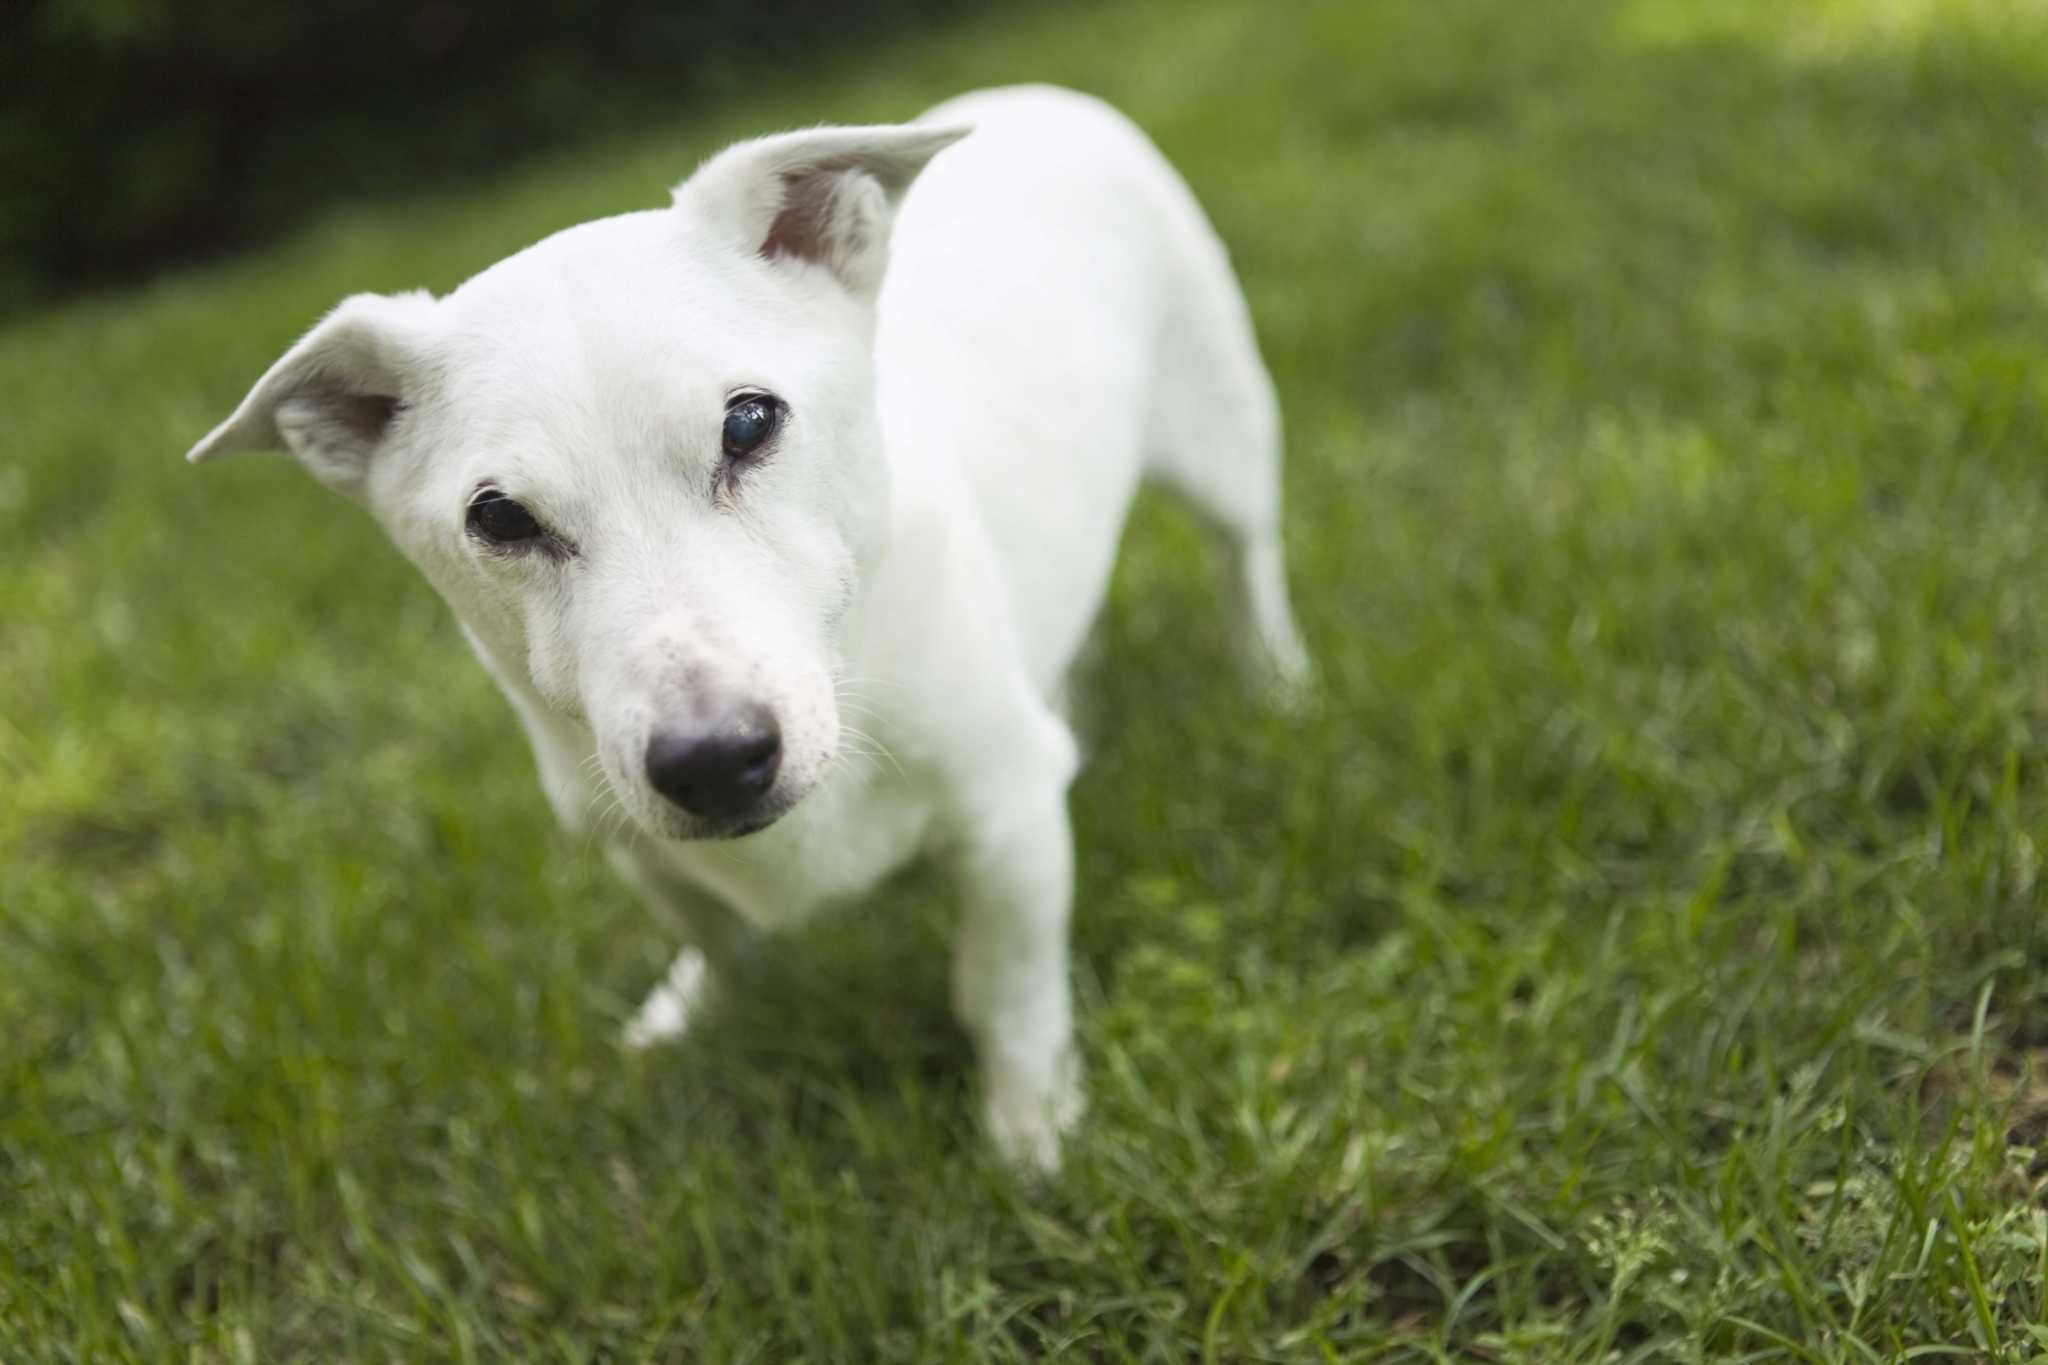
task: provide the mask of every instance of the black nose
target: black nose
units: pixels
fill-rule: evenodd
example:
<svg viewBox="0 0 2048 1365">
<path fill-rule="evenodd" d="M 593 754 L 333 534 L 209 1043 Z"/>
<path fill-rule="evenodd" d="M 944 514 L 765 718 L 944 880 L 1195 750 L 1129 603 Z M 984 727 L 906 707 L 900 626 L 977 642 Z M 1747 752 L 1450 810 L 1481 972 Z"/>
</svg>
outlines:
<svg viewBox="0 0 2048 1365">
<path fill-rule="evenodd" d="M 651 739 L 645 755 L 646 772 L 653 787 L 666 798 L 695 815 L 727 818 L 747 811 L 766 793 L 776 779 L 781 755 L 779 728 L 771 711 L 757 702 L 728 709 L 707 726 L 657 731 Z"/>
</svg>

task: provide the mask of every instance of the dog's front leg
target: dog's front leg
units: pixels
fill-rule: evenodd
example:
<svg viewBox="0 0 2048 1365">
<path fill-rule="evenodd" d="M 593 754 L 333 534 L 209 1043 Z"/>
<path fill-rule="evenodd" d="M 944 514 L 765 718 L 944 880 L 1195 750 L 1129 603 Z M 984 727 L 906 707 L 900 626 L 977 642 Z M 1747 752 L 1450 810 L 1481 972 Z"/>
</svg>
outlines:
<svg viewBox="0 0 2048 1365">
<path fill-rule="evenodd" d="M 965 899 L 955 947 L 953 981 L 955 1010 L 976 1044 L 982 1066 L 986 1120 L 997 1147 L 1010 1162 L 1046 1174 L 1058 1169 L 1060 1135 L 1078 1119 L 1082 1106 L 1078 1058 L 1074 1052 L 1068 962 L 1068 922 L 1072 896 L 1073 848 L 1063 783 L 975 813 L 965 824 L 958 851 Z"/>
<path fill-rule="evenodd" d="M 736 913 L 713 901 L 705 892 L 678 882 L 634 844 L 622 844 L 606 850 L 613 867 L 648 907 L 661 911 L 664 922 L 681 925 L 688 938 L 661 981 L 651 991 L 622 1031 L 622 1043 L 638 1050 L 681 1037 L 715 1002 L 720 986 L 731 978 L 739 959 L 756 937 Z"/>
</svg>

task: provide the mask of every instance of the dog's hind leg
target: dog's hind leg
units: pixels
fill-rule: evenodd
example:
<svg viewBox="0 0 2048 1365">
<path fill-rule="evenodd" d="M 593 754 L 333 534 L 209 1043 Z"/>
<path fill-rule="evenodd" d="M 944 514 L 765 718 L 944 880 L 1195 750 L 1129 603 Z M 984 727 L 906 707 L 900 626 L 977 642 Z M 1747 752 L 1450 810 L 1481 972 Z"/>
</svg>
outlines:
<svg viewBox="0 0 2048 1365">
<path fill-rule="evenodd" d="M 1312 665 L 1294 620 L 1288 592 L 1278 527 L 1273 525 L 1253 534 L 1228 533 L 1235 554 L 1234 579 L 1238 602 L 1240 646 L 1252 684 L 1264 690 L 1284 707 L 1297 704 L 1304 698 L 1312 682 Z"/>
<path fill-rule="evenodd" d="M 1183 245 L 1184 263 L 1160 338 L 1147 436 L 1146 471 L 1184 496 L 1203 521 L 1213 529 L 1230 563 L 1238 615 L 1240 648 L 1250 680 L 1284 702 L 1298 701 L 1310 683 L 1311 664 L 1295 622 L 1288 591 L 1281 538 L 1281 423 L 1276 394 L 1258 352 L 1249 315 L 1222 248 L 1203 222 Z"/>
<path fill-rule="evenodd" d="M 1301 700 L 1312 682 L 1312 664 L 1293 617 L 1279 526 L 1279 465 L 1277 439 L 1256 433 L 1256 424 L 1237 423 L 1248 439 L 1229 448 L 1236 467 L 1217 450 L 1202 450 L 1189 459 L 1185 446 L 1173 461 L 1155 467 L 1161 480 L 1181 493 L 1213 535 L 1226 559 L 1231 583 L 1239 651 L 1249 683 L 1286 705 Z"/>
</svg>

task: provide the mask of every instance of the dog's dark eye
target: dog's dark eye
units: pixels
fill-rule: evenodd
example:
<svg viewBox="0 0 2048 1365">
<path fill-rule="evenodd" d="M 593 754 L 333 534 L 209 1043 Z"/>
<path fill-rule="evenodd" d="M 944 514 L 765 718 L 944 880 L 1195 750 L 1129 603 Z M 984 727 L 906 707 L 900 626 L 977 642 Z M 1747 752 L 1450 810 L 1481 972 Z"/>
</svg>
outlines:
<svg viewBox="0 0 2048 1365">
<path fill-rule="evenodd" d="M 747 393 L 736 396 L 729 401 L 725 415 L 722 439 L 723 453 L 730 460 L 744 460 L 756 453 L 774 433 L 781 423 L 784 407 L 774 396 L 763 393 Z"/>
<path fill-rule="evenodd" d="M 491 544 L 509 546 L 534 541 L 545 534 L 545 530 L 524 506 L 495 489 L 484 489 L 468 505 L 467 525 L 470 532 Z"/>
</svg>

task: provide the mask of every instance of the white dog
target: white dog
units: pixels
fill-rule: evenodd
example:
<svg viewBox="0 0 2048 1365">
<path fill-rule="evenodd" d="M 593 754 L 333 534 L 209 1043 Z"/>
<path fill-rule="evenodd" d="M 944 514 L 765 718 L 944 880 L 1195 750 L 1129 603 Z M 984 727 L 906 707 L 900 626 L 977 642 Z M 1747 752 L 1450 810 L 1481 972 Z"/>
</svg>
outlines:
<svg viewBox="0 0 2048 1365">
<path fill-rule="evenodd" d="M 930 850 L 958 866 L 964 890 L 953 974 L 955 1008 L 979 1049 L 992 1137 L 1011 1160 L 1049 1170 L 1080 1103 L 1066 964 L 1073 859 L 1065 796 L 1077 755 L 1055 699 L 1107 585 L 1125 513 L 1143 474 L 1183 491 L 1231 547 L 1251 653 L 1280 684 L 1298 683 L 1308 667 L 1288 606 L 1279 541 L 1278 407 L 1225 253 L 1184 183 L 1136 128 L 1097 100 L 1043 87 L 971 93 L 905 126 L 822 128 L 743 142 L 712 158 L 675 192 L 672 206 L 576 226 L 502 261 L 438 301 L 423 293 L 348 298 L 279 361 L 189 459 L 284 446 L 320 481 L 362 502 L 446 599 L 528 731 L 549 801 L 572 830 L 610 799 L 630 818 L 602 834 L 623 877 L 691 927 L 693 940 L 626 1032 L 634 1045 L 681 1033 L 748 930 L 786 926 Z"/>
</svg>

